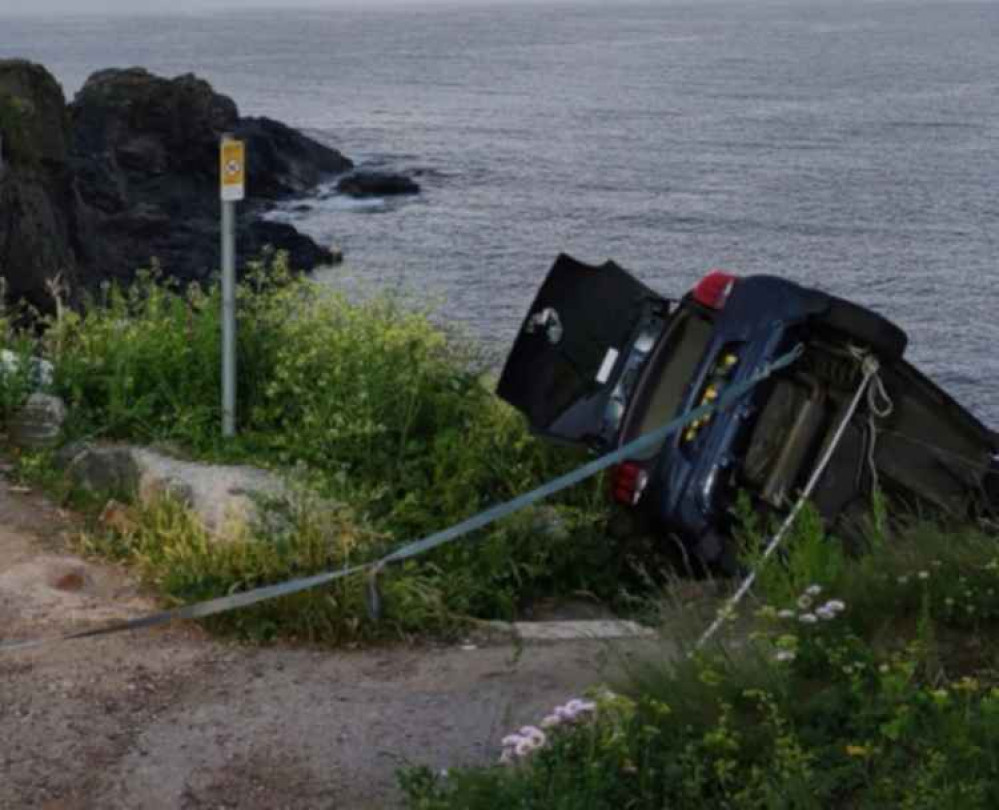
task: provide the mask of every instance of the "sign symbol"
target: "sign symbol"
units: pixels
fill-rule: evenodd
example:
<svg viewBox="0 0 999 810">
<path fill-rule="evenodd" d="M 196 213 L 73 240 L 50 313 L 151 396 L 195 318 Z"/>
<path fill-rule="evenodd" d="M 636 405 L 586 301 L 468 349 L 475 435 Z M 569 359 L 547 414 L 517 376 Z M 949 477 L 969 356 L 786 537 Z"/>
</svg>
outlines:
<svg viewBox="0 0 999 810">
<path fill-rule="evenodd" d="M 221 196 L 224 201 L 239 201 L 245 198 L 245 176 L 246 172 L 245 149 L 244 143 L 225 136 L 221 142 L 220 151 L 220 174 Z"/>
</svg>

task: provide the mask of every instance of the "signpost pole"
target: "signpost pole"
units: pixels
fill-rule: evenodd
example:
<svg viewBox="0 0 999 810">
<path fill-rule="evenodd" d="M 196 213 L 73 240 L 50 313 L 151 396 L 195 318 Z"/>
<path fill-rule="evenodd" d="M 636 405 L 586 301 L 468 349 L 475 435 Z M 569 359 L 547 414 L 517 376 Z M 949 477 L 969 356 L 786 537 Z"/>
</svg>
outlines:
<svg viewBox="0 0 999 810">
<path fill-rule="evenodd" d="M 236 203 L 245 197 L 244 177 L 245 173 L 245 160 L 243 143 L 235 140 L 229 135 L 223 135 L 220 148 L 222 295 L 222 432 L 224 437 L 233 437 L 236 433 L 236 383 L 237 379 L 236 356 L 236 248 L 235 241 Z"/>
</svg>

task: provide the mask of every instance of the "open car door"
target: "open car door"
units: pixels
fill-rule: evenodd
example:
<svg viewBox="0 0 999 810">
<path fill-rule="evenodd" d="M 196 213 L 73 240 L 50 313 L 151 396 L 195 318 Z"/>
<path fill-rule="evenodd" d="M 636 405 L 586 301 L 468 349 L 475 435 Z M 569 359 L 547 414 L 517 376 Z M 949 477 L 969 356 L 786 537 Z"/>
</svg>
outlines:
<svg viewBox="0 0 999 810">
<path fill-rule="evenodd" d="M 629 383 L 637 374 L 669 319 L 669 302 L 612 262 L 599 266 L 586 265 L 562 253 L 556 260 L 530 309 L 505 364 L 497 394 L 525 414 L 535 432 L 554 439 L 602 448 L 614 442 L 630 388 Z"/>
</svg>

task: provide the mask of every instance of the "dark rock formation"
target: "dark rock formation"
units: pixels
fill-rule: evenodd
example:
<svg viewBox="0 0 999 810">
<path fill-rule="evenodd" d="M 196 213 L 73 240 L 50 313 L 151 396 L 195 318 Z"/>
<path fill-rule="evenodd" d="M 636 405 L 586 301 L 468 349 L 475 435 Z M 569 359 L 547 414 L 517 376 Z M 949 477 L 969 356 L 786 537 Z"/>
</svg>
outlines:
<svg viewBox="0 0 999 810">
<path fill-rule="evenodd" d="M 292 266 L 303 270 L 334 261 L 334 255 L 291 227 L 260 219 L 267 205 L 287 195 L 306 192 L 327 177 L 352 169 L 352 163 L 338 152 L 278 122 L 263 118 L 240 119 L 235 103 L 192 74 L 164 80 L 141 68 L 99 71 L 90 78 L 67 109 L 57 82 L 40 66 L 15 60 L 0 62 L 0 131 L 3 135 L 5 167 L 0 175 L 0 275 L 7 279 L 10 297 L 24 297 L 38 306 L 46 306 L 45 281 L 61 271 L 69 283 L 89 288 L 108 278 L 127 280 L 155 258 L 165 274 L 184 280 L 202 280 L 219 268 L 218 142 L 222 133 L 231 132 L 247 141 L 247 202 L 241 206 L 238 249 L 241 257 L 256 256 L 266 244 L 289 252 Z"/>
<path fill-rule="evenodd" d="M 241 119 L 234 129 L 235 135 L 246 142 L 248 167 L 248 194 L 256 199 L 272 200 L 309 191 L 329 176 L 346 172 L 353 168 L 352 162 L 337 151 L 328 148 L 277 121 L 265 117 Z"/>
<path fill-rule="evenodd" d="M 48 72 L 38 66 L 18 60 L 0 60 L 0 262 L 0 277 L 5 281 L 7 297 L 13 300 L 23 299 L 38 307 L 46 308 L 53 302 L 45 286 L 59 274 L 70 284 L 77 276 L 77 201 L 68 159 L 69 121 L 61 88 Z"/>
<path fill-rule="evenodd" d="M 356 197 L 387 196 L 420 193 L 420 187 L 415 181 L 403 175 L 365 171 L 358 171 L 340 180 L 337 186 L 338 192 Z"/>
</svg>

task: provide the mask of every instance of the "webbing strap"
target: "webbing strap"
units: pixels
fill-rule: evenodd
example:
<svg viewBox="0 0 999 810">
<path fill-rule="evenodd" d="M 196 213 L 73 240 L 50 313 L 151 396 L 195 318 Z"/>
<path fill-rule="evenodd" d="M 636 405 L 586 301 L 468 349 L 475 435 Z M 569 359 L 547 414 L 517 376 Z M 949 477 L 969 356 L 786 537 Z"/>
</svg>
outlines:
<svg viewBox="0 0 999 810">
<path fill-rule="evenodd" d="M 690 423 L 733 404 L 752 389 L 799 358 L 805 349 L 800 345 L 766 366 L 753 376 L 729 388 L 715 402 L 702 405 L 685 413 L 659 428 L 607 454 L 516 498 L 488 509 L 453 526 L 406 545 L 378 560 L 259 588 L 96 628 L 46 638 L 0 643 L 0 654 L 62 642 L 158 626 L 177 620 L 205 618 L 318 587 L 357 573 L 378 570 L 389 564 L 412 558 L 458 539 L 581 482 L 648 449 L 655 447 Z"/>
</svg>

